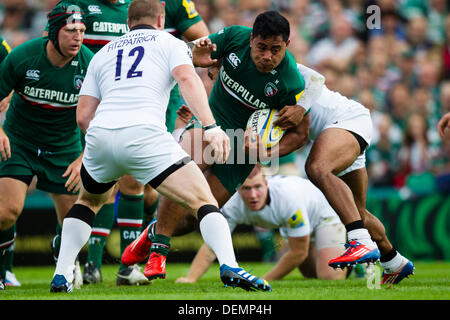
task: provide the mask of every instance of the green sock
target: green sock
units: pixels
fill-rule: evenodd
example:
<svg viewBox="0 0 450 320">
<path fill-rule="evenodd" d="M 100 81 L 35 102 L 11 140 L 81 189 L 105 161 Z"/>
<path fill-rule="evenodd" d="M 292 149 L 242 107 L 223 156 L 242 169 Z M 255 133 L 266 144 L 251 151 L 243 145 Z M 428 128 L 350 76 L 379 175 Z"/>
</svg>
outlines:
<svg viewBox="0 0 450 320">
<path fill-rule="evenodd" d="M 13 267 L 14 251 L 14 247 L 15 243 L 8 249 L 10 250 L 6 250 L 5 255 L 5 267 L 7 271 L 13 272 Z"/>
<path fill-rule="evenodd" d="M 146 207 L 144 207 L 144 222 L 142 228 L 143 229 L 145 229 L 148 225 L 156 216 L 155 214 L 158 206 L 159 200 L 159 194 L 158 197 L 156 201 L 150 206 Z"/>
<path fill-rule="evenodd" d="M 160 234 L 155 234 L 152 238 L 151 252 L 155 252 L 159 254 L 163 255 L 167 257 L 168 254 L 170 249 L 170 238 L 164 235 Z"/>
<path fill-rule="evenodd" d="M 144 195 L 127 195 L 120 193 L 118 204 L 118 210 L 117 223 L 119 227 L 120 237 L 120 244 L 121 256 L 124 251 L 126 247 L 138 237 L 141 231 L 144 213 Z M 120 266 L 119 271 L 127 267 L 120 262 Z"/>
<path fill-rule="evenodd" d="M 6 275 L 7 257 L 6 252 L 14 245 L 15 237 L 16 225 L 14 224 L 11 228 L 5 231 L 0 231 L 0 277 L 1 279 L 5 279 Z"/>
<path fill-rule="evenodd" d="M 89 239 L 88 250 L 87 262 L 93 261 L 97 268 L 101 268 L 102 266 L 103 253 L 107 238 L 109 236 L 110 232 L 113 227 L 115 220 L 115 203 L 103 205 L 96 216 L 95 216 L 91 234 Z"/>
</svg>

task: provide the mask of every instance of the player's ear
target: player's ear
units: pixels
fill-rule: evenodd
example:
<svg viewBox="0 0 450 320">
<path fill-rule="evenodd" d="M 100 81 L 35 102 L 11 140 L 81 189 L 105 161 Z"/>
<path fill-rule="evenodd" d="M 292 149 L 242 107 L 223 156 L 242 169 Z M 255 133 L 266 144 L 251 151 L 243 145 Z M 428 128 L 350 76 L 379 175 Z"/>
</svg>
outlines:
<svg viewBox="0 0 450 320">
<path fill-rule="evenodd" d="M 286 49 L 288 47 L 290 43 L 290 39 L 289 38 L 286 42 Z"/>
<path fill-rule="evenodd" d="M 165 16 L 164 14 L 160 14 L 159 16 L 158 14 L 157 24 L 158 28 L 162 30 L 164 29 L 165 20 Z"/>
<path fill-rule="evenodd" d="M 250 47 L 252 47 L 253 35 L 253 33 L 251 33 L 250 36 Z"/>
</svg>

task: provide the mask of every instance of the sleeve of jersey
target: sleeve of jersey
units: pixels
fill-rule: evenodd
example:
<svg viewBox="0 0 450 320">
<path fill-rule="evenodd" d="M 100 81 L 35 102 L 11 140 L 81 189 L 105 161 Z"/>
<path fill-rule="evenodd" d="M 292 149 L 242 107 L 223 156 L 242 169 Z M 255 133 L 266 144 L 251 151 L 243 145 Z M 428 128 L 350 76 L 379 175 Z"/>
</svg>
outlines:
<svg viewBox="0 0 450 320">
<path fill-rule="evenodd" d="M 168 58 L 169 66 L 171 71 L 176 67 L 182 65 L 191 65 L 193 68 L 192 58 L 192 54 L 191 50 L 186 43 L 176 38 L 172 38 L 172 44 L 169 48 L 169 60 Z"/>
<path fill-rule="evenodd" d="M 15 87 L 19 80 L 20 72 L 14 67 L 19 65 L 19 61 L 15 62 L 15 54 L 8 54 L 0 65 L 0 100 L 8 96 Z"/>
<path fill-rule="evenodd" d="M 308 212 L 304 203 L 303 203 L 291 192 L 296 189 L 290 189 L 292 190 L 286 190 L 285 195 L 293 195 L 285 200 L 287 204 L 288 204 L 286 208 L 288 211 L 285 217 L 287 220 L 285 224 L 284 231 L 288 237 L 302 237 L 307 235 L 311 233 L 311 227 L 310 222 L 308 216 Z M 288 189 L 290 188 L 287 185 L 286 187 Z"/>
<path fill-rule="evenodd" d="M 194 2 L 190 0 L 185 0 L 181 1 L 174 1 L 178 7 L 176 12 L 177 12 L 175 20 L 177 24 L 177 28 L 182 34 L 193 25 L 203 20 L 196 10 Z"/>
<path fill-rule="evenodd" d="M 1 41 L 0 48 L 0 63 L 2 62 L 9 53 L 12 50 L 6 41 L 0 38 L 0 43 Z"/>
<path fill-rule="evenodd" d="M 309 68 L 301 64 L 297 64 L 298 69 L 300 73 L 303 77 L 305 81 L 305 88 L 304 92 L 301 96 L 297 104 L 301 106 L 307 110 L 309 110 L 313 104 L 319 97 L 323 89 L 325 82 L 325 77 L 321 74 L 316 71 Z"/>
<path fill-rule="evenodd" d="M 288 71 L 285 75 L 286 91 L 285 99 L 282 103 L 282 106 L 289 105 L 297 105 L 301 97 L 304 93 L 305 85 L 305 80 L 299 72 L 295 64 L 290 64 Z"/>
<path fill-rule="evenodd" d="M 101 95 L 99 87 L 96 79 L 95 68 L 95 59 L 92 59 L 89 65 L 87 70 L 86 75 L 79 93 L 80 96 L 85 95 L 93 97 L 99 99 L 97 100 L 101 100 Z"/>
</svg>

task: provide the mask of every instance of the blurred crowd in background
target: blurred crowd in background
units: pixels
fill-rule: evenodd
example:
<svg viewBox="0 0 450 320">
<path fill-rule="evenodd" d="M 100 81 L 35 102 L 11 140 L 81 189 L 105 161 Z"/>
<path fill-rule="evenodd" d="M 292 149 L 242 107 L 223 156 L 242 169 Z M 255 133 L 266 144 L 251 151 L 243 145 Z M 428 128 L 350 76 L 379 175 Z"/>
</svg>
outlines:
<svg viewBox="0 0 450 320">
<path fill-rule="evenodd" d="M 194 0 L 197 10 L 213 33 L 229 25 L 244 25 L 251 26 L 256 15 L 268 9 L 278 9 L 291 23 L 291 42 L 288 48 L 299 62 L 320 72 L 326 77 L 326 84 L 329 88 L 358 101 L 371 110 L 374 127 L 374 133 L 370 148 L 366 152 L 370 189 L 389 188 L 398 190 L 406 188 L 416 193 L 441 191 L 450 193 L 450 141 L 442 141 L 437 132 L 436 125 L 441 116 L 450 110 L 450 20 L 448 0 L 279 0 Z M 1 0 L 0 5 L 0 34 L 13 48 L 30 39 L 41 36 L 46 23 L 46 13 L 58 2 L 54 0 Z M 197 70 L 204 80 L 208 91 L 212 85 L 204 70 Z"/>
</svg>

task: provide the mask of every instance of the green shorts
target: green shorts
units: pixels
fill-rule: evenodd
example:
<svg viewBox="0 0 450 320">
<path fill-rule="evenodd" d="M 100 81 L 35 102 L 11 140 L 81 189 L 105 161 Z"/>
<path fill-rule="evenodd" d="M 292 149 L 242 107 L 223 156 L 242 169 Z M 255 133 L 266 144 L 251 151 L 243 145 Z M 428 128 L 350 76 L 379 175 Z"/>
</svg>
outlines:
<svg viewBox="0 0 450 320">
<path fill-rule="evenodd" d="M 211 166 L 211 170 L 217 177 L 222 184 L 232 196 L 247 178 L 253 169 L 256 163 L 249 163 L 248 157 L 245 157 L 245 163 L 238 163 L 237 156 L 237 151 L 242 150 L 243 146 L 237 142 L 236 137 L 230 137 L 231 149 L 229 158 L 225 164 L 214 164 Z M 186 127 L 185 130 L 188 130 L 196 128 L 201 128 L 201 124 L 194 118 Z"/>
<path fill-rule="evenodd" d="M 0 161 L 0 177 L 5 176 L 37 176 L 37 182 L 36 188 L 46 192 L 61 194 L 74 194 L 66 189 L 65 184 L 68 177 L 61 177 L 67 168 L 81 153 L 81 149 L 69 151 L 65 150 L 61 152 L 51 152 L 35 150 L 16 143 L 10 139 L 11 153 L 11 158 L 5 161 Z"/>
</svg>

